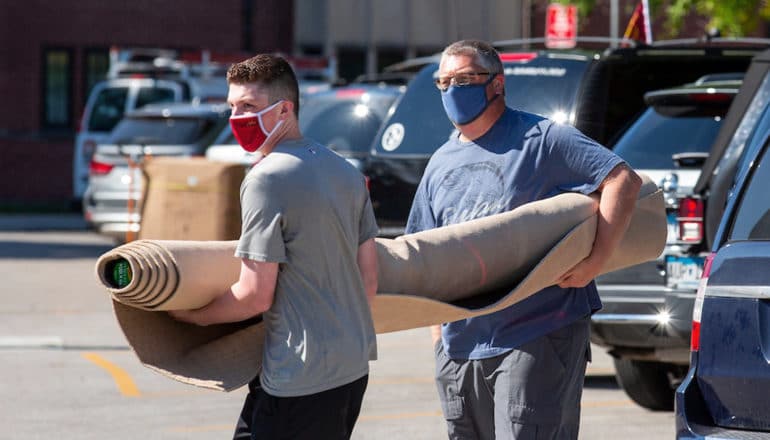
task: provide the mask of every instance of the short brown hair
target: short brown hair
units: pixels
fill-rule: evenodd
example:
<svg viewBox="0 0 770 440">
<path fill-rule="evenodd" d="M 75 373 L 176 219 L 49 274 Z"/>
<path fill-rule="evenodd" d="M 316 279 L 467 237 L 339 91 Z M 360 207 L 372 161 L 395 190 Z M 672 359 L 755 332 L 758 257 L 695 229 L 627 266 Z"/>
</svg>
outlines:
<svg viewBox="0 0 770 440">
<path fill-rule="evenodd" d="M 295 74 L 289 63 L 280 56 L 268 54 L 261 54 L 232 65 L 227 72 L 227 84 L 246 84 L 255 83 L 264 88 L 268 95 L 268 99 L 271 104 L 280 100 L 293 101 L 295 117 L 299 112 L 299 89 Z"/>
</svg>

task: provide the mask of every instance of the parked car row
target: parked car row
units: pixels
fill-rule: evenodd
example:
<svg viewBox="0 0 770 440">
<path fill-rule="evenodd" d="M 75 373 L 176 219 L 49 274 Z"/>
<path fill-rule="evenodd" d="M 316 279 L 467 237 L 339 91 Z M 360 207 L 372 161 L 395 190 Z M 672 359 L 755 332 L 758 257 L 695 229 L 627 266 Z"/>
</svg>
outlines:
<svg viewBox="0 0 770 440">
<path fill-rule="evenodd" d="M 116 125 L 107 139 L 98 145 L 90 163 L 90 181 L 83 198 L 83 210 L 85 218 L 94 229 L 119 241 L 125 240 L 127 235 L 138 233 L 141 223 L 142 197 L 146 184 L 140 167 L 143 161 L 155 156 L 205 156 L 210 159 L 251 165 L 253 155 L 244 151 L 235 141 L 228 122 L 230 111 L 226 104 L 180 103 L 157 103 L 127 112 Z M 300 128 L 305 135 L 327 145 L 350 162 L 361 168 L 371 142 L 392 104 L 403 91 L 401 86 L 358 84 L 324 91 L 304 93 L 299 117 Z"/>
<path fill-rule="evenodd" d="M 682 85 L 708 74 L 746 71 L 752 56 L 768 46 L 735 47 L 734 43 L 704 42 L 694 41 L 669 45 L 661 43 L 654 46 L 625 47 L 603 50 L 510 50 L 503 41 L 499 44 L 506 82 L 506 103 L 511 107 L 545 116 L 557 122 L 571 124 L 602 144 L 611 147 L 619 134 L 645 107 L 644 94 L 654 90 Z M 423 67 L 412 80 L 372 144 L 367 174 L 371 181 L 371 193 L 377 219 L 385 235 L 394 236 L 403 232 L 412 198 L 430 155 L 452 134 L 453 127 L 444 114 L 439 94 L 432 82 L 438 68 L 438 56 L 432 62 Z"/>
</svg>

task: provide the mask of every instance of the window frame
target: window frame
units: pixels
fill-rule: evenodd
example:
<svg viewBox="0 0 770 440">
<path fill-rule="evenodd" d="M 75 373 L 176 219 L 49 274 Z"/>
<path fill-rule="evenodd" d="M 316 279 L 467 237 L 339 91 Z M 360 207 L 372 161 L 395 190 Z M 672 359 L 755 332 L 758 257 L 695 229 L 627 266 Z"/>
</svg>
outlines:
<svg viewBox="0 0 770 440">
<path fill-rule="evenodd" d="M 73 48 L 64 46 L 45 46 L 41 48 L 40 65 L 40 70 L 41 74 L 40 79 L 40 125 L 43 130 L 55 130 L 72 129 L 74 125 L 74 80 L 74 52 Z M 48 58 L 49 54 L 59 52 L 66 54 L 67 60 L 65 74 L 67 76 L 65 88 L 66 98 L 66 117 L 64 121 L 60 123 L 53 123 L 49 120 L 48 109 L 48 97 L 49 93 L 48 82 L 49 73 Z"/>
<path fill-rule="evenodd" d="M 751 159 L 751 165 L 748 166 L 748 170 L 743 171 L 745 177 L 739 180 L 739 193 L 732 196 L 736 198 L 731 214 L 730 212 L 729 226 L 726 236 L 726 243 L 747 242 L 762 242 L 770 241 L 770 233 L 767 237 L 757 238 L 752 238 L 747 234 L 741 233 L 741 237 L 736 237 L 736 226 L 745 202 L 752 203 L 752 201 L 746 200 L 747 193 L 753 188 L 754 180 L 761 165 L 770 168 L 770 135 L 765 135 L 762 145 L 757 153 Z M 763 174 L 770 178 L 770 169 L 763 170 Z M 770 212 L 770 206 L 767 211 Z"/>
<path fill-rule="evenodd" d="M 82 65 L 82 101 L 81 105 L 85 106 L 92 90 L 95 85 L 102 81 L 107 79 L 107 73 L 109 72 L 110 58 L 109 48 L 105 47 L 87 47 L 82 51 L 83 56 L 81 61 Z M 102 54 L 106 57 L 107 65 L 106 64 L 107 70 L 105 70 L 104 75 L 101 79 L 97 79 L 89 86 L 89 57 L 93 55 L 98 55 Z"/>
</svg>

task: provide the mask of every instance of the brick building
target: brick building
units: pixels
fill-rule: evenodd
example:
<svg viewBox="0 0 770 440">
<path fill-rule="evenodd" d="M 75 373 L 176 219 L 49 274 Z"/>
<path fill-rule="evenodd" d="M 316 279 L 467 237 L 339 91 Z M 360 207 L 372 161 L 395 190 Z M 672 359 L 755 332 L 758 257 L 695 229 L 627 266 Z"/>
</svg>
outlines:
<svg viewBox="0 0 770 440">
<path fill-rule="evenodd" d="M 276 51 L 297 55 L 325 55 L 337 59 L 340 76 L 350 79 L 412 56 L 435 53 L 448 43 L 461 38 L 506 39 L 544 36 L 545 12 L 550 0 L 476 0 L 471 4 L 456 0 L 190 0 L 179 1 L 129 0 L 0 0 L 0 120 L 0 210 L 42 207 L 67 208 L 72 190 L 72 156 L 75 132 L 91 86 L 103 78 L 109 64 L 109 47 L 159 47 L 183 50 L 254 53 Z M 638 0 L 598 0 L 592 13 L 581 20 L 579 35 L 621 35 Z M 706 19 L 690 16 L 680 36 L 701 36 Z M 610 29 L 611 4 L 615 4 L 616 29 Z M 653 23 L 653 35 L 657 36 L 662 23 Z M 767 35 L 764 26 L 759 35 Z"/>
<path fill-rule="evenodd" d="M 187 0 L 183 2 L 143 0 L 70 0 L 58 1 L 36 0 L 0 0 L 0 94 L 3 98 L 0 107 L 0 208 L 52 206 L 66 207 L 71 193 L 71 170 L 74 135 L 90 86 L 104 77 L 108 64 L 110 46 L 135 47 L 157 47 L 234 52 L 292 51 L 293 2 L 282 0 Z"/>
</svg>

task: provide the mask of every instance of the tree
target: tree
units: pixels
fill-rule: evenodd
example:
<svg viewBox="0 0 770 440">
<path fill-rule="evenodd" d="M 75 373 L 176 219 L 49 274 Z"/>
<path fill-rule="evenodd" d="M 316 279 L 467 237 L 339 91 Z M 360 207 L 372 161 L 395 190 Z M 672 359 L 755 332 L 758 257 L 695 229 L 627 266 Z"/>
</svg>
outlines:
<svg viewBox="0 0 770 440">
<path fill-rule="evenodd" d="M 694 13 L 709 19 L 708 27 L 719 29 L 722 36 L 737 37 L 749 35 L 758 29 L 760 22 L 770 20 L 770 1 L 766 0 L 649 0 L 651 21 L 658 17 L 664 18 L 664 28 L 663 33 L 668 37 L 674 37 L 678 36 L 685 18 L 689 15 Z M 585 18 L 596 5 L 597 0 L 551 0 L 551 2 L 565 4 L 573 4 L 577 6 L 580 18 Z"/>
<path fill-rule="evenodd" d="M 759 24 L 763 21 L 770 19 L 770 4 L 765 0 L 672 0 L 668 6 L 663 0 L 651 0 L 650 8 L 657 12 L 663 12 L 666 17 L 666 27 L 673 36 L 681 29 L 681 25 L 685 17 L 693 12 L 710 19 L 708 26 L 719 30 L 723 36 L 737 37 L 749 35 L 758 29 Z"/>
</svg>

